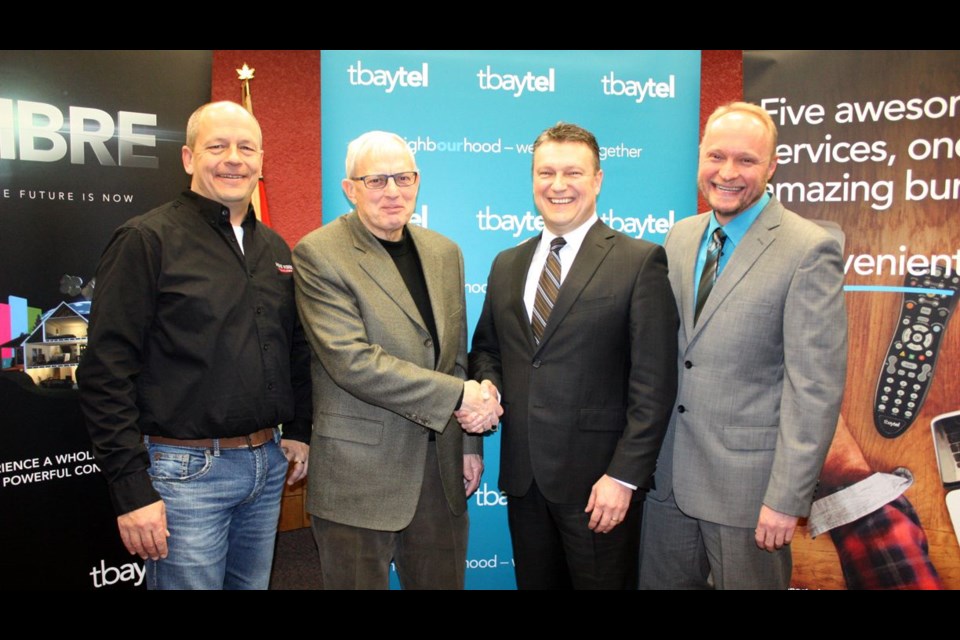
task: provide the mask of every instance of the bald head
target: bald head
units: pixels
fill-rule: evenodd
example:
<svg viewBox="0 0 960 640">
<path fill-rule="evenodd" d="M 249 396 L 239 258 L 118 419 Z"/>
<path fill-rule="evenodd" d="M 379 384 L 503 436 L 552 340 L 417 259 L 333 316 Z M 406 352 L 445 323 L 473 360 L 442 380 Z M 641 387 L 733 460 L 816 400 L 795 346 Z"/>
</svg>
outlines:
<svg viewBox="0 0 960 640">
<path fill-rule="evenodd" d="M 239 104 L 229 101 L 221 101 L 204 104 L 193 112 L 188 120 L 186 131 L 186 145 L 192 149 L 195 147 L 202 120 L 207 117 L 216 119 L 233 114 L 242 118 L 249 118 L 258 133 L 258 145 L 262 148 L 262 135 L 259 124 L 255 117 Z"/>
</svg>

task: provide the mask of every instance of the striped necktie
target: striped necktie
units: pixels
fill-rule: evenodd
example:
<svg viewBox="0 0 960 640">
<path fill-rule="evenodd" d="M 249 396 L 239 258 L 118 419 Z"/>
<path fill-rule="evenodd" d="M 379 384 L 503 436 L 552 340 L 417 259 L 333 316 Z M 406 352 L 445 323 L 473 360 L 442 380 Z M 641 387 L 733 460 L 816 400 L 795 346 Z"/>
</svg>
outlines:
<svg viewBox="0 0 960 640">
<path fill-rule="evenodd" d="M 556 300 L 560 288 L 561 266 L 559 255 L 560 249 L 567 243 L 563 237 L 556 237 L 551 241 L 550 249 L 538 282 L 531 322 L 532 329 L 537 345 L 541 341 L 545 327 Z"/>
<path fill-rule="evenodd" d="M 707 254 L 700 280 L 698 288 L 698 292 L 695 310 L 695 317 L 694 326 L 695 326 L 704 305 L 711 291 L 718 274 L 718 263 L 727 236 L 720 226 L 713 232 L 711 240 L 707 248 Z"/>
</svg>

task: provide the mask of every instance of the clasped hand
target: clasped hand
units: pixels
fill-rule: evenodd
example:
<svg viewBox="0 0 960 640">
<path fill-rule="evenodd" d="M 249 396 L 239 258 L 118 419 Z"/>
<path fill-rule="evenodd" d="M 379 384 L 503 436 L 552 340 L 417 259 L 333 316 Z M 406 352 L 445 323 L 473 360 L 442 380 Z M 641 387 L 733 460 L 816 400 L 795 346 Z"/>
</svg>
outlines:
<svg viewBox="0 0 960 640">
<path fill-rule="evenodd" d="M 496 428 L 503 413 L 503 410 L 499 402 L 499 394 L 497 389 L 490 380 L 485 380 L 481 383 L 469 380 L 464 382 L 464 396 L 460 407 L 454 414 L 464 431 L 468 433 L 479 434 Z"/>
</svg>

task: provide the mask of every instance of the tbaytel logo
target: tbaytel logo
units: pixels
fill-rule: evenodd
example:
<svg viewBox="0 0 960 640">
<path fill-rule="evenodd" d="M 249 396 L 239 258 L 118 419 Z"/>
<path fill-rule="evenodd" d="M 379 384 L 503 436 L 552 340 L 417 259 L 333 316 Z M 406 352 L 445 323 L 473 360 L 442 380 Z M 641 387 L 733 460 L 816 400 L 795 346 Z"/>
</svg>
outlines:
<svg viewBox="0 0 960 640">
<path fill-rule="evenodd" d="M 403 65 L 395 70 L 363 68 L 361 60 L 357 60 L 355 64 L 351 64 L 347 69 L 350 84 L 356 86 L 369 86 L 384 87 L 384 92 L 388 94 L 393 92 L 396 87 L 413 88 L 425 88 L 429 86 L 429 70 L 428 63 L 424 62 L 419 70 L 407 70 Z"/>
<path fill-rule="evenodd" d="M 480 69 L 477 73 L 480 90 L 489 91 L 507 91 L 512 93 L 514 98 L 519 98 L 525 91 L 534 92 L 547 92 L 551 93 L 555 91 L 555 68 L 549 68 L 546 75 L 536 75 L 531 70 L 522 75 L 516 74 L 494 72 L 490 65 L 486 65 L 486 69 Z"/>
<path fill-rule="evenodd" d="M 490 488 L 485 481 L 475 494 L 477 506 L 485 507 L 486 506 L 506 506 L 508 500 L 507 496 L 498 491 L 494 488 Z"/>
<path fill-rule="evenodd" d="M 599 215 L 600 219 L 612 229 L 637 238 L 643 238 L 645 233 L 667 234 L 673 226 L 675 221 L 675 211 L 670 209 L 666 218 L 656 217 L 652 214 L 648 214 L 645 218 L 616 216 L 613 207 L 606 212 Z"/>
<path fill-rule="evenodd" d="M 106 566 L 105 560 L 101 560 L 99 568 L 94 566 L 89 574 L 93 579 L 93 586 L 98 589 L 106 586 L 110 586 L 122 582 L 133 582 L 134 586 L 141 586 L 145 572 L 144 567 L 136 563 L 131 563 L 125 564 L 118 568 Z"/>
<path fill-rule="evenodd" d="M 643 102 L 645 98 L 675 98 L 675 76 L 670 74 L 667 81 L 658 81 L 651 77 L 644 81 L 616 78 L 614 71 L 610 71 L 607 75 L 600 77 L 604 95 L 633 97 L 638 104 Z"/>
<path fill-rule="evenodd" d="M 423 228 L 429 228 L 428 219 L 428 206 L 424 203 L 420 208 L 420 212 L 414 211 L 410 219 L 410 223 L 417 225 Z"/>
<path fill-rule="evenodd" d="M 538 233 L 542 231 L 544 227 L 543 219 L 531 211 L 527 211 L 523 214 L 500 214 L 491 212 L 490 207 L 487 206 L 477 212 L 478 228 L 482 231 L 508 231 L 516 238 L 525 232 Z"/>
</svg>

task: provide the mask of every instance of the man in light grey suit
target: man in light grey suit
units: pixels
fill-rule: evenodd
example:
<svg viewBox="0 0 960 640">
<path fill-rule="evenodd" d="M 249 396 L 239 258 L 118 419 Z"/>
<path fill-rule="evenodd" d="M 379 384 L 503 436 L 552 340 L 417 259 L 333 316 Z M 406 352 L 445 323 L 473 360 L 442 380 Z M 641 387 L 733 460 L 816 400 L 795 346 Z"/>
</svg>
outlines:
<svg viewBox="0 0 960 640">
<path fill-rule="evenodd" d="M 643 518 L 641 588 L 787 588 L 792 568 L 789 547 L 798 519 L 808 515 L 816 482 L 837 423 L 846 370 L 846 317 L 842 291 L 843 273 L 840 245 L 826 231 L 784 208 L 765 188 L 776 167 L 776 127 L 767 113 L 753 104 L 733 103 L 719 108 L 708 120 L 700 148 L 699 187 L 713 211 L 678 222 L 666 240 L 671 282 L 680 313 L 678 395 Z"/>
<path fill-rule="evenodd" d="M 305 236 L 293 252 L 298 309 L 313 352 L 314 417 L 307 502 L 319 551 L 325 589 L 388 588 L 390 561 L 394 561 L 403 588 L 463 588 L 468 524 L 465 499 L 477 488 L 482 471 L 481 439 L 464 431 L 480 432 L 497 423 L 501 412 L 497 399 L 466 378 L 466 341 L 463 258 L 457 245 L 434 232 L 408 224 L 416 203 L 420 177 L 412 154 L 400 136 L 373 130 L 349 143 L 343 189 L 356 210 Z M 453 412 L 457 411 L 465 423 L 462 430 Z"/>
</svg>

